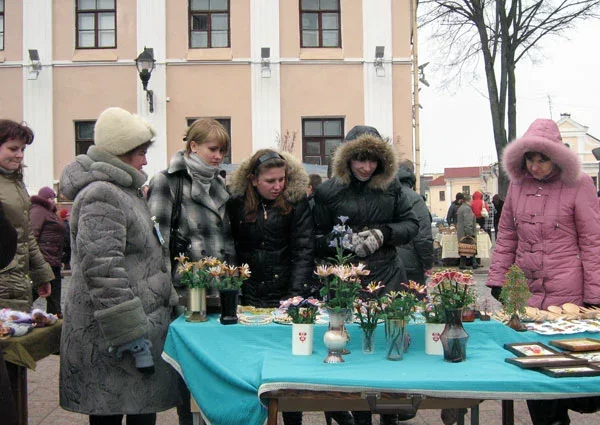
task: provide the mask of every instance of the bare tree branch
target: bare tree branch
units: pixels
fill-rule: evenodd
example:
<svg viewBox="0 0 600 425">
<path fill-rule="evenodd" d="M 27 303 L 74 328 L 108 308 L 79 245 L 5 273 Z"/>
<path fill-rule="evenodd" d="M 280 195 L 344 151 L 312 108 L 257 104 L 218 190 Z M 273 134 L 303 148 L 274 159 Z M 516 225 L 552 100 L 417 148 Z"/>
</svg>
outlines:
<svg viewBox="0 0 600 425">
<path fill-rule="evenodd" d="M 476 75 L 474 69 L 482 60 L 486 75 L 487 95 L 491 114 L 496 151 L 499 159 L 508 141 L 516 138 L 517 90 L 516 66 L 523 57 L 529 57 L 543 39 L 549 36 L 561 36 L 579 20 L 599 17 L 600 0 L 419 0 L 419 27 L 428 27 L 432 34 L 430 38 L 441 46 L 437 53 L 443 62 L 436 67 L 445 71 L 444 85 L 452 80 L 460 84 L 466 74 Z M 506 175 L 501 172 L 499 184 L 500 194 L 504 194 L 508 186 Z"/>
</svg>

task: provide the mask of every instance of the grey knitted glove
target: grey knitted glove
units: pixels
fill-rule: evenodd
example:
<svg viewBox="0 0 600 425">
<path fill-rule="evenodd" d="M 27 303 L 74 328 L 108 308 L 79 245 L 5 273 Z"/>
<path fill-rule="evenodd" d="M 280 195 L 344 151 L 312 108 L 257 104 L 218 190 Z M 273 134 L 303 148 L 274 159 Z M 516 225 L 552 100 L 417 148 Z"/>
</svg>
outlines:
<svg viewBox="0 0 600 425">
<path fill-rule="evenodd" d="M 384 240 L 383 235 L 381 231 L 377 229 L 372 229 L 358 233 L 358 236 L 362 238 L 362 241 L 355 246 L 355 253 L 360 257 L 364 257 L 368 256 L 372 254 L 380 248 L 383 244 Z"/>
</svg>

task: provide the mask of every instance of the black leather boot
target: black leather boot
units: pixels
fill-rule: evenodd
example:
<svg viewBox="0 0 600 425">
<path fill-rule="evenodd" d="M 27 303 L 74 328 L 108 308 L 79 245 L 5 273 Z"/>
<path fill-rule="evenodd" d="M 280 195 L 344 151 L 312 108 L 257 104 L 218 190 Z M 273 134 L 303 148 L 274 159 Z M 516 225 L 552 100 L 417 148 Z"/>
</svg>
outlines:
<svg viewBox="0 0 600 425">
<path fill-rule="evenodd" d="M 284 425 L 302 425 L 302 412 L 282 412 L 283 421 Z"/>
<path fill-rule="evenodd" d="M 479 266 L 478 262 L 476 257 L 473 257 L 472 260 L 472 269 L 474 270 L 478 268 Z"/>
<path fill-rule="evenodd" d="M 354 419 L 354 424 L 357 425 L 372 425 L 372 415 L 370 411 L 352 411 L 352 415 Z"/>
<path fill-rule="evenodd" d="M 398 415 L 394 414 L 381 414 L 380 417 L 380 424 L 383 425 L 398 425 Z"/>
<path fill-rule="evenodd" d="M 568 413 L 568 409 L 565 405 L 562 400 L 527 400 L 527 403 L 531 420 L 533 425 L 569 425 L 570 421 Z"/>
<path fill-rule="evenodd" d="M 354 420 L 350 412 L 346 411 L 333 411 L 329 412 L 324 412 L 327 425 L 332 425 L 332 419 L 339 425 L 355 425 Z"/>
<path fill-rule="evenodd" d="M 459 269 L 461 270 L 465 270 L 467 268 L 466 265 L 466 257 L 464 256 L 460 256 Z"/>
</svg>

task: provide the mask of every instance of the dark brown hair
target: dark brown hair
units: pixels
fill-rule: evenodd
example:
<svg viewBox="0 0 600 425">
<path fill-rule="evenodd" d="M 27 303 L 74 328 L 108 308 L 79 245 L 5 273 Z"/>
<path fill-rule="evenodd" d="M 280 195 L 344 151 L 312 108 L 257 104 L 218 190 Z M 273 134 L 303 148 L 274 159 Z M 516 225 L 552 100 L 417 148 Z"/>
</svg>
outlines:
<svg viewBox="0 0 600 425">
<path fill-rule="evenodd" d="M 0 119 L 0 145 L 11 139 L 14 139 L 22 141 L 29 145 L 33 142 L 34 138 L 34 134 L 32 130 L 24 123 L 20 124 L 14 121 L 6 119 Z"/>
<path fill-rule="evenodd" d="M 270 149 L 261 149 L 256 152 L 250 160 L 251 168 L 247 178 L 245 194 L 245 221 L 250 222 L 255 221 L 258 214 L 259 206 L 261 202 L 261 196 L 252 184 L 252 177 L 258 178 L 263 171 L 273 168 L 285 168 L 285 186 L 278 198 L 274 200 L 273 208 L 280 210 L 284 215 L 290 213 L 292 208 L 290 202 L 285 198 L 284 194 L 287 187 L 287 179 L 289 175 L 289 171 L 287 163 L 278 153 Z"/>
</svg>

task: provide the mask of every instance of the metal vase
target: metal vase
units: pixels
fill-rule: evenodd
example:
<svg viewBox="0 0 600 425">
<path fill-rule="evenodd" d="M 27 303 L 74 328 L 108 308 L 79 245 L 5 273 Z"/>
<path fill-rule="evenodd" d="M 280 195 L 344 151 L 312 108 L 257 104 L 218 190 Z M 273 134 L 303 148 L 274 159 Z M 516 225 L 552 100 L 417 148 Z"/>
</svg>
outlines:
<svg viewBox="0 0 600 425">
<path fill-rule="evenodd" d="M 348 312 L 344 309 L 339 312 L 335 312 L 333 309 L 328 309 L 329 317 L 329 328 L 325 333 L 323 337 L 324 345 L 328 349 L 328 353 L 323 363 L 343 363 L 344 361 L 342 355 L 347 343 L 347 335 L 344 324 L 347 313 Z"/>
<path fill-rule="evenodd" d="M 186 321 L 191 322 L 203 322 L 207 320 L 206 311 L 206 288 L 187 288 L 187 310 L 192 314 L 186 315 Z"/>
</svg>

